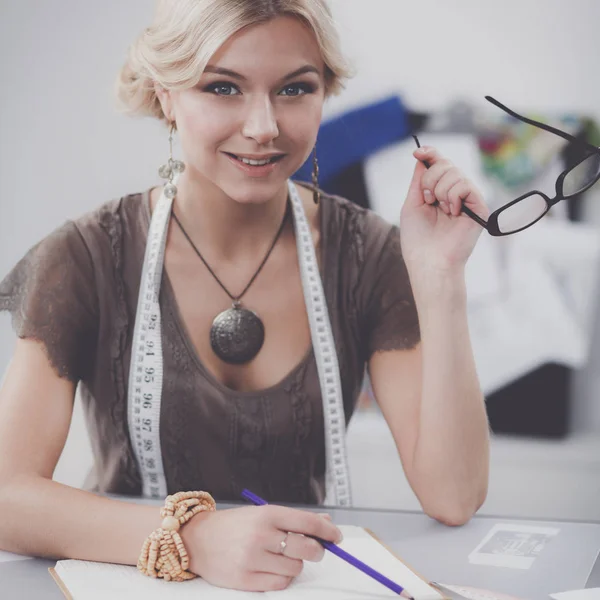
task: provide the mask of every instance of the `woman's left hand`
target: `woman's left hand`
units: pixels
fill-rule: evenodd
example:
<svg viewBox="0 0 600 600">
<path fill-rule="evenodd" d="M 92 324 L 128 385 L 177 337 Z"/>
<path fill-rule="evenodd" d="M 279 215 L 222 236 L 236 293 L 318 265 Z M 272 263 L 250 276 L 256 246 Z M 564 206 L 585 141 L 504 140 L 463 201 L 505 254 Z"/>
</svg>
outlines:
<svg viewBox="0 0 600 600">
<path fill-rule="evenodd" d="M 487 221 L 489 211 L 478 188 L 451 162 L 440 155 L 437 150 L 431 147 L 423 147 L 413 152 L 417 161 L 409 190 L 401 212 L 401 237 L 403 257 L 410 271 L 416 269 L 425 272 L 451 270 L 464 267 L 483 228 L 460 210 L 463 204 Z M 424 159 L 430 164 L 429 170 L 423 163 Z"/>
</svg>

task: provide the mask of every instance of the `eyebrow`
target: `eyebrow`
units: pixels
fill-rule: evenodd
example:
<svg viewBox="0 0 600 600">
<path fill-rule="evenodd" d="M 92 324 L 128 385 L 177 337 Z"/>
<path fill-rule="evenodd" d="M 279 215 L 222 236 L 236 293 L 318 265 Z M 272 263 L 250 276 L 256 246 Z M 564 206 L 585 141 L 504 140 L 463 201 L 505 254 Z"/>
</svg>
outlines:
<svg viewBox="0 0 600 600">
<path fill-rule="evenodd" d="M 227 69 L 210 65 L 206 65 L 205 72 L 227 76 L 242 81 L 246 81 L 246 78 L 242 75 L 234 71 Z M 320 76 L 320 71 L 315 67 L 311 65 L 307 65 L 288 74 L 281 79 L 281 81 L 286 81 L 307 73 L 315 73 Z"/>
</svg>

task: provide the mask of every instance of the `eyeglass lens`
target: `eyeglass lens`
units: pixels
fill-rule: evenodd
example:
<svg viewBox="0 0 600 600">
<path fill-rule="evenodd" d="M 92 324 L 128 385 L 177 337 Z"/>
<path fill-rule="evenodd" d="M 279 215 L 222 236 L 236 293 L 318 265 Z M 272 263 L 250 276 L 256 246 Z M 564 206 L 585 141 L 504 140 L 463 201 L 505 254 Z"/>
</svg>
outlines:
<svg viewBox="0 0 600 600">
<path fill-rule="evenodd" d="M 548 205 L 544 197 L 539 194 L 534 193 L 505 208 L 498 214 L 497 222 L 499 231 L 504 234 L 514 233 L 532 224 L 544 215 L 548 210 Z"/>
<path fill-rule="evenodd" d="M 566 176 L 563 182 L 563 195 L 567 198 L 577 194 L 585 189 L 597 179 L 600 173 L 600 153 L 593 153 L 573 168 Z"/>
</svg>

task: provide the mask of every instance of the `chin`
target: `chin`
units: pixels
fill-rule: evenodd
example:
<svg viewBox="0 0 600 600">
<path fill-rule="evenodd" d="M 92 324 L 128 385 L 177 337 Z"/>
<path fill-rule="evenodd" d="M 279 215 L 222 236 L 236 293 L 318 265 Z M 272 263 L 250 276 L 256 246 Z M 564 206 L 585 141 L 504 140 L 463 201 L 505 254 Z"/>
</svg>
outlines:
<svg viewBox="0 0 600 600">
<path fill-rule="evenodd" d="M 230 184 L 221 189 L 234 201 L 240 204 L 247 205 L 260 205 L 268 202 L 281 191 L 282 187 L 286 185 L 286 181 L 279 181 L 276 183 L 257 185 L 248 184 L 235 186 Z"/>
<path fill-rule="evenodd" d="M 276 196 L 282 193 L 282 189 L 286 188 L 288 179 L 291 175 L 280 173 L 275 177 L 255 178 L 241 177 L 224 177 L 221 182 L 217 181 L 214 182 L 228 197 L 239 204 L 256 205 L 267 203 Z"/>
</svg>

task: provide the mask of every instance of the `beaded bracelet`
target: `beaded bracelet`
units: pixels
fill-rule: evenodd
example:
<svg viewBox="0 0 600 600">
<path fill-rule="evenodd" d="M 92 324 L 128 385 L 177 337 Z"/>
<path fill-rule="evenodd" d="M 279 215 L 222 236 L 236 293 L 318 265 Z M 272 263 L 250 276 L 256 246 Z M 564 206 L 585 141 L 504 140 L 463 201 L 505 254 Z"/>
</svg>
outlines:
<svg viewBox="0 0 600 600">
<path fill-rule="evenodd" d="M 163 519 L 161 527 L 154 531 L 144 542 L 138 562 L 137 567 L 143 574 L 155 578 L 163 578 L 167 581 L 183 581 L 195 578 L 195 574 L 189 571 L 189 557 L 178 532 L 181 526 L 185 525 L 192 517 L 200 512 L 217 510 L 214 499 L 209 493 L 201 491 L 190 491 L 188 492 L 179 492 L 166 498 L 165 505 L 160 512 Z"/>
</svg>

